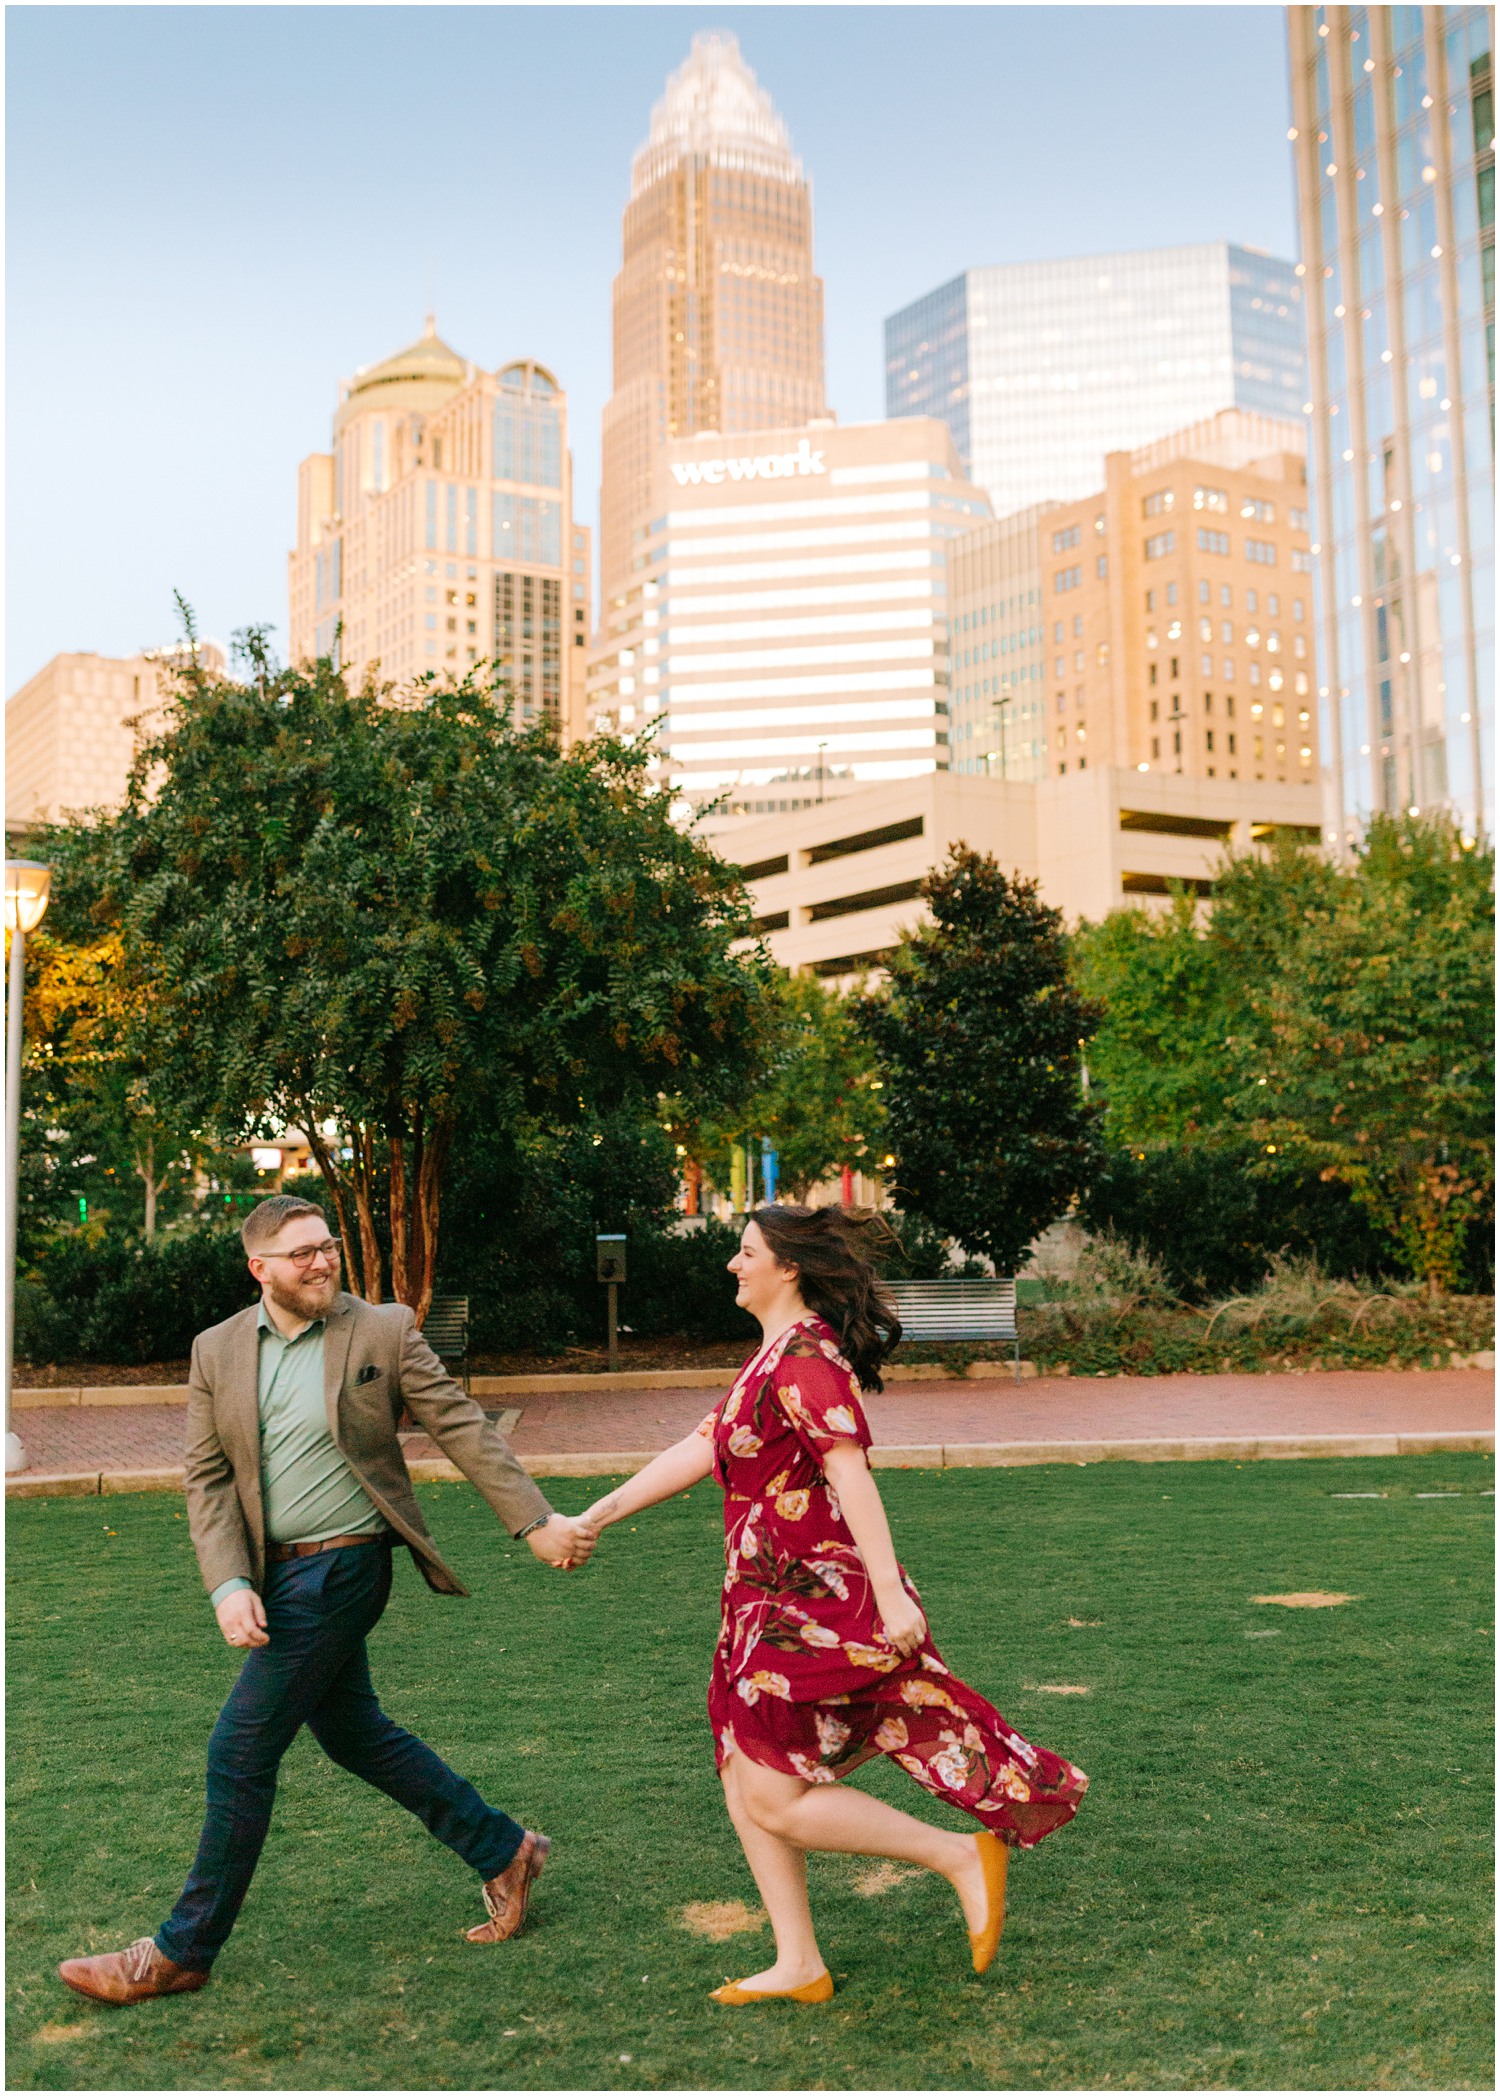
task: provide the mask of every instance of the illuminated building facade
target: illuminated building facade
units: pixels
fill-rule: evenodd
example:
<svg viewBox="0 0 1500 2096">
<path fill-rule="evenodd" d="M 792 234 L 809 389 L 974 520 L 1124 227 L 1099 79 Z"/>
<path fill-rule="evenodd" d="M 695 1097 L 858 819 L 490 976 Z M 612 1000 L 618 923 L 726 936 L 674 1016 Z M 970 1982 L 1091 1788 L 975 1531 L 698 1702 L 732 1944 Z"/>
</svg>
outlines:
<svg viewBox="0 0 1500 2096">
<path fill-rule="evenodd" d="M 1470 834 L 1494 833 L 1494 136 L 1491 9 L 1480 7 L 1291 8 L 1288 13 L 1296 163 L 1309 324 L 1308 454 L 1314 489 L 1318 619 L 1328 771 L 1327 823 L 1332 839 L 1353 840 L 1376 811 L 1449 809 Z"/>
</svg>

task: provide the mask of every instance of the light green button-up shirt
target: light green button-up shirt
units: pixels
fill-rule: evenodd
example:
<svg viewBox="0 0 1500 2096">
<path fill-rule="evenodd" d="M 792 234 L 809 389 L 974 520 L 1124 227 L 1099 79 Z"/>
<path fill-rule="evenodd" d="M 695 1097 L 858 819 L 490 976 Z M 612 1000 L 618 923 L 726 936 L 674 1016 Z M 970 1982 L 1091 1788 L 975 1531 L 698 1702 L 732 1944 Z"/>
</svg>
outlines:
<svg viewBox="0 0 1500 2096">
<path fill-rule="evenodd" d="M 262 1303 L 258 1320 L 258 1396 L 261 1442 L 261 1480 L 267 1542 L 282 1543 L 317 1541 L 336 1535 L 380 1533 L 388 1526 L 336 1445 L 328 1425 L 324 1391 L 325 1320 L 316 1320 L 294 1339 L 288 1341 L 276 1328 Z M 221 1584 L 209 1597 L 215 1607 L 229 1593 L 251 1583 L 237 1577 Z"/>
</svg>

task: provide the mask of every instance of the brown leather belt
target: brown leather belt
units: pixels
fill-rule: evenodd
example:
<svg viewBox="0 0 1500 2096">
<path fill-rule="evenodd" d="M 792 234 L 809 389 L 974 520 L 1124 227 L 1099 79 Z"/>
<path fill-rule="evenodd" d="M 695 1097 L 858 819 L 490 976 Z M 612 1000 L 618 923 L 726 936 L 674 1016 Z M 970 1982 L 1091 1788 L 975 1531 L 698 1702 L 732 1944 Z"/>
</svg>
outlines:
<svg viewBox="0 0 1500 2096">
<path fill-rule="evenodd" d="M 276 1562 L 313 1555 L 339 1548 L 374 1544 L 390 1541 L 391 1537 L 387 1532 L 373 1534 L 343 1535 L 320 1540 L 295 1543 L 268 1544 L 266 1553 L 268 1560 Z"/>
</svg>

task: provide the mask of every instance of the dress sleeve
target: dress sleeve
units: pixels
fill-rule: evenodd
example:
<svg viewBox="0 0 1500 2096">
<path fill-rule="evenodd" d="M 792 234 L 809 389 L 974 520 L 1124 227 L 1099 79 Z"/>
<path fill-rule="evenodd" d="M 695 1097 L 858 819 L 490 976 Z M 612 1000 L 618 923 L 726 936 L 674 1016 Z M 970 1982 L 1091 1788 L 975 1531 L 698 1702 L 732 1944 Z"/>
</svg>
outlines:
<svg viewBox="0 0 1500 2096">
<path fill-rule="evenodd" d="M 839 1357 L 812 1340 L 788 1349 L 775 1370 L 776 1396 L 798 1437 L 817 1460 L 839 1441 L 852 1441 L 865 1450 L 872 1444 L 855 1375 Z"/>
<path fill-rule="evenodd" d="M 695 1429 L 695 1433 L 712 1439 L 720 1409 L 720 1405 L 716 1405 L 704 1418 Z"/>
</svg>

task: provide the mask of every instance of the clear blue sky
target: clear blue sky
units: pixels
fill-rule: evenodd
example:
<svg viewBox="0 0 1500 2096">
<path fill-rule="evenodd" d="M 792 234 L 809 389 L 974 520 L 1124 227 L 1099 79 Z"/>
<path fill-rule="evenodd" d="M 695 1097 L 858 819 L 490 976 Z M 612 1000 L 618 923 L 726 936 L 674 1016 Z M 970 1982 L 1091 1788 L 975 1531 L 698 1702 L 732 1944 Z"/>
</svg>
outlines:
<svg viewBox="0 0 1500 2096">
<path fill-rule="evenodd" d="M 172 588 L 182 589 L 209 635 L 269 620 L 283 649 L 297 460 L 326 445 L 337 379 L 416 337 L 431 288 L 443 336 L 483 366 L 534 353 L 569 389 L 581 515 L 596 515 L 599 413 L 610 386 L 609 299 L 632 155 L 654 102 L 699 27 L 730 27 L 784 117 L 814 185 L 817 261 L 827 287 L 828 397 L 846 422 L 883 414 L 882 319 L 970 265 L 1228 237 L 1290 256 L 1295 238 L 1281 7 L 672 7 L 11 7 L 7 12 L 8 166 L 9 615 L 7 692 L 62 649 L 125 653 L 173 633 Z"/>
</svg>

